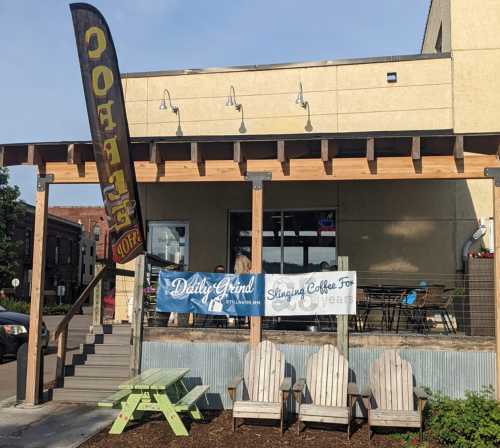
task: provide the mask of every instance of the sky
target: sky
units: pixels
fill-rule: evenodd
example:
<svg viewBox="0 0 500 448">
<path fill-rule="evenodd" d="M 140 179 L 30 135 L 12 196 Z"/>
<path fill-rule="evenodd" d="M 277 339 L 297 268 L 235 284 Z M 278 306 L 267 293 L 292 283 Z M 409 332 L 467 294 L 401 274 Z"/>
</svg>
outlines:
<svg viewBox="0 0 500 448">
<path fill-rule="evenodd" d="M 92 4 L 102 12 L 111 30 L 116 48 L 121 72 L 129 72 L 339 59 L 419 53 L 430 0 L 202 0 L 93 0 Z M 0 0 L 0 40 L 2 51 L 0 62 L 0 143 L 31 142 L 90 139 L 90 134 L 68 0 Z M 103 205 L 98 185 L 53 185 L 50 190 L 49 205 Z M 22 200 L 33 203 L 35 195 L 35 175 L 32 167 L 11 167 L 11 183 L 20 186 Z"/>
</svg>

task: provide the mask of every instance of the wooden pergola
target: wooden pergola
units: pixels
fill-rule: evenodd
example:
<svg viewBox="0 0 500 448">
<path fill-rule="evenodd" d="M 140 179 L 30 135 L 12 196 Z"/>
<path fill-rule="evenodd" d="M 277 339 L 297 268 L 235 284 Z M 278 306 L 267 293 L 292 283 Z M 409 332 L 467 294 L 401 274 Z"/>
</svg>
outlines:
<svg viewBox="0 0 500 448">
<path fill-rule="evenodd" d="M 252 271 L 260 273 L 262 269 L 263 182 L 294 181 L 396 180 L 439 179 L 447 180 L 491 178 L 494 191 L 494 211 L 495 223 L 500 222 L 500 163 L 499 159 L 500 135 L 494 134 L 456 135 L 450 130 L 425 132 L 350 134 L 322 134 L 235 136 L 132 138 L 132 151 L 137 181 L 141 183 L 180 182 L 252 182 Z M 43 303 L 45 246 L 49 184 L 99 183 L 91 141 L 70 142 L 7 144 L 0 147 L 0 166 L 23 165 L 36 165 L 38 173 L 34 240 L 27 391 L 26 396 L 29 403 L 36 403 L 40 386 L 39 376 L 41 315 Z M 495 255 L 496 357 L 497 397 L 500 401 L 500 258 Z M 256 317 L 251 320 L 250 341 L 255 344 L 261 340 L 261 320 Z M 500 255 L 500 225 L 495 225 L 495 252 Z"/>
</svg>

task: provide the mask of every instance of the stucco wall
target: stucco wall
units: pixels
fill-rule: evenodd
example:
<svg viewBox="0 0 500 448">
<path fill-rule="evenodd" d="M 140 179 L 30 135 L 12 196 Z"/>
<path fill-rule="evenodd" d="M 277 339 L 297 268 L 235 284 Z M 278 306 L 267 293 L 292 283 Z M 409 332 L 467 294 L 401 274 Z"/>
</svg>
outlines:
<svg viewBox="0 0 500 448">
<path fill-rule="evenodd" d="M 461 247 L 476 227 L 478 218 L 489 218 L 492 214 L 492 193 L 491 180 L 472 180 L 470 181 L 342 182 L 272 183 L 266 186 L 264 199 L 265 209 L 337 208 L 338 224 L 338 254 L 350 256 L 350 268 L 362 271 L 382 271 L 427 272 L 453 274 L 460 268 Z M 186 220 L 190 222 L 190 270 L 201 271 L 211 271 L 215 265 L 226 262 L 227 244 L 228 210 L 251 209 L 251 187 L 244 183 L 208 183 L 203 185 L 187 183 L 140 184 L 140 192 L 145 220 Z"/>
<path fill-rule="evenodd" d="M 452 124 L 451 62 L 448 58 L 379 63 L 296 67 L 267 70 L 219 71 L 175 75 L 123 78 L 128 120 L 132 136 L 175 136 L 179 124 L 177 115 L 168 110 L 159 109 L 164 90 L 169 88 L 173 104 L 180 108 L 180 126 L 184 135 L 234 135 L 239 133 L 242 117 L 234 108 L 225 106 L 230 87 L 234 85 L 237 101 L 243 105 L 246 134 L 295 134 L 311 132 L 348 132 L 450 129 Z M 311 128 L 306 129 L 309 114 L 295 102 L 299 88 L 299 81 L 303 84 L 304 98 L 309 103 Z M 387 72 L 398 72 L 398 82 L 392 84 L 387 82 Z"/>
<path fill-rule="evenodd" d="M 432 0 L 426 25 L 422 48 L 422 53 L 436 53 L 436 45 L 440 31 L 441 31 L 442 52 L 451 52 L 451 25 L 450 0 Z"/>
<path fill-rule="evenodd" d="M 484 132 L 500 132 L 500 121 L 497 114 L 500 109 L 500 79 L 498 75 L 500 68 L 500 3 L 496 0 L 483 0 L 475 2 L 468 0 L 452 0 L 451 9 L 454 92 L 454 128 L 457 133 Z"/>
</svg>

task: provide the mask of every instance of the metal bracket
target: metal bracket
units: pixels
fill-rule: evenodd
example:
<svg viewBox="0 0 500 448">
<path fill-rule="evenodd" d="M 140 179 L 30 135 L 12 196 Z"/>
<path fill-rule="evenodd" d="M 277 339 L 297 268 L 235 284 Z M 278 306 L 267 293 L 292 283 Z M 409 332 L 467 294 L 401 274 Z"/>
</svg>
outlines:
<svg viewBox="0 0 500 448">
<path fill-rule="evenodd" d="M 495 187 L 500 187 L 500 168 L 496 167 L 492 167 L 494 168 L 485 168 L 484 173 L 485 176 L 488 177 L 493 178 L 495 182 Z"/>
<path fill-rule="evenodd" d="M 37 178 L 37 190 L 38 192 L 42 192 L 46 190 L 46 185 L 54 182 L 54 175 L 52 174 L 46 174 L 44 175 L 38 175 Z"/>
<path fill-rule="evenodd" d="M 253 189 L 257 190 L 261 190 L 263 187 L 263 182 L 272 180 L 272 173 L 270 172 L 247 172 L 246 177 L 245 175 L 245 180 L 252 182 L 253 186 Z"/>
</svg>

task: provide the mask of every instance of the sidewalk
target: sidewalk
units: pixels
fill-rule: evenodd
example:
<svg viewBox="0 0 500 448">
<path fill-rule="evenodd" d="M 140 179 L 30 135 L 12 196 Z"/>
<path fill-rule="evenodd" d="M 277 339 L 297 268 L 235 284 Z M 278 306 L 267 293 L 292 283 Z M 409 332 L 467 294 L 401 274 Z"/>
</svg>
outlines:
<svg viewBox="0 0 500 448">
<path fill-rule="evenodd" d="M 119 411 L 106 409 L 99 409 L 94 406 L 56 403 L 49 402 L 41 406 L 30 408 L 20 406 L 0 408 L 0 448 L 76 448 L 87 439 L 101 430 L 112 422 Z"/>
</svg>

